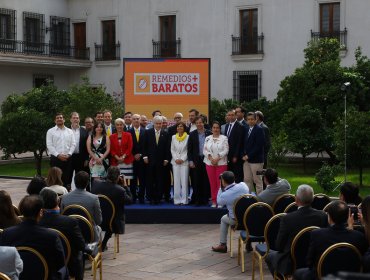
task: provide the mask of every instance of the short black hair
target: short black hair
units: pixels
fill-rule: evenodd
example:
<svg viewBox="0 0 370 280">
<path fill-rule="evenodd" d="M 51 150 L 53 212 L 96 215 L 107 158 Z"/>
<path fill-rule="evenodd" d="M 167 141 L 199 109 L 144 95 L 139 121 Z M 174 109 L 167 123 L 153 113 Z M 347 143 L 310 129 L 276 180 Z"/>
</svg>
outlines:
<svg viewBox="0 0 370 280">
<path fill-rule="evenodd" d="M 75 176 L 74 180 L 76 188 L 81 189 L 85 189 L 87 186 L 89 182 L 90 177 L 88 173 L 84 171 L 79 171 Z"/>
<path fill-rule="evenodd" d="M 123 116 L 125 116 L 129 114 L 132 115 L 132 112 L 128 111 L 129 112 L 125 112 Z"/>
<path fill-rule="evenodd" d="M 35 176 L 37 177 L 32 178 L 30 182 L 27 187 L 27 193 L 30 195 L 34 195 L 32 194 L 38 195 L 43 188 L 47 186 L 46 182 L 44 178 L 40 176 Z"/>
<path fill-rule="evenodd" d="M 217 121 L 213 121 L 212 124 L 212 128 L 214 124 L 215 126 L 215 124 L 219 126 L 221 129 L 221 124 Z"/>
<path fill-rule="evenodd" d="M 120 175 L 120 171 L 119 167 L 115 166 L 110 166 L 107 171 L 107 175 L 106 179 L 114 183 L 116 183 Z"/>
<path fill-rule="evenodd" d="M 161 111 L 157 109 L 156 111 L 155 109 L 152 113 L 153 118 L 158 111 L 161 115 Z"/>
<path fill-rule="evenodd" d="M 264 174 L 264 176 L 267 180 L 269 183 L 270 184 L 275 184 L 278 180 L 278 172 L 274 169 L 270 168 L 267 168 Z"/>
<path fill-rule="evenodd" d="M 190 109 L 189 112 L 190 114 L 190 112 L 194 112 L 197 117 L 199 115 L 199 111 L 198 110 L 193 108 L 194 109 Z"/>
<path fill-rule="evenodd" d="M 38 216 L 40 212 L 43 207 L 43 202 L 40 196 L 38 195 L 27 195 L 20 201 L 19 205 L 19 209 L 24 218 L 29 219 L 37 219 Z"/>
<path fill-rule="evenodd" d="M 348 218 L 349 208 L 345 202 L 337 200 L 338 201 L 334 201 L 328 205 L 326 211 L 330 217 L 332 221 L 336 224 L 342 224 L 346 223 Z"/>
<path fill-rule="evenodd" d="M 197 122 L 198 120 L 202 120 L 203 123 L 205 123 L 205 121 L 203 117 L 202 116 L 198 116 L 194 118 L 196 119 L 193 121 Z"/>
<path fill-rule="evenodd" d="M 220 175 L 220 179 L 221 178 L 226 182 L 224 183 L 230 184 L 234 183 L 235 179 L 235 176 L 233 172 L 231 171 L 225 171 Z"/>
<path fill-rule="evenodd" d="M 240 106 L 236 106 L 235 110 L 238 108 L 240 108 L 240 110 L 244 115 L 246 113 L 246 109 L 244 107 Z"/>
<path fill-rule="evenodd" d="M 253 116 L 254 119 L 256 119 L 256 115 L 255 112 L 248 112 L 247 114 L 247 118 L 249 116 Z"/>
<path fill-rule="evenodd" d="M 101 111 L 97 111 L 99 112 L 96 112 L 94 117 L 96 118 L 98 114 L 99 116 L 100 114 L 103 115 L 103 112 Z"/>
<path fill-rule="evenodd" d="M 40 196 L 43 201 L 44 207 L 46 209 L 54 209 L 58 204 L 58 194 L 53 190 L 48 188 L 44 188 L 40 193 Z"/>
<path fill-rule="evenodd" d="M 359 190 L 358 186 L 351 182 L 344 182 L 340 187 L 340 192 L 343 196 L 344 200 L 347 204 L 353 204 L 357 205 L 361 203 L 362 202 L 362 198 L 359 195 Z"/>
</svg>

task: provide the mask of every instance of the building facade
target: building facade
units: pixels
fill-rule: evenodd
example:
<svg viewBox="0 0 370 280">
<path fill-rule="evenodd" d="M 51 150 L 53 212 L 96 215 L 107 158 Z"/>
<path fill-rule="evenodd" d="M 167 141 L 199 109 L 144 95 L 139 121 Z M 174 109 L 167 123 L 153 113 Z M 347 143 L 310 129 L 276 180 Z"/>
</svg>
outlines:
<svg viewBox="0 0 370 280">
<path fill-rule="evenodd" d="M 304 60 L 303 50 L 311 39 L 323 37 L 334 37 L 340 39 L 342 64 L 351 65 L 355 63 L 354 50 L 361 45 L 364 54 L 370 57 L 370 37 L 365 35 L 370 25 L 370 18 L 367 14 L 370 9 L 370 1 L 366 0 L 242 0 L 32 0 L 28 1 L 16 0 L 2 0 L 0 4 L 0 102 L 12 92 L 21 93 L 50 79 L 61 89 L 67 88 L 70 84 L 79 82 L 81 75 L 87 75 L 93 85 L 103 85 L 107 91 L 118 98 L 122 98 L 123 58 L 152 58 L 170 57 L 193 58 L 211 58 L 211 96 L 218 99 L 231 98 L 241 101 L 248 101 L 265 96 L 268 100 L 275 98 L 279 89 L 280 82 L 284 77 L 293 73 L 294 69 L 301 66 Z"/>
</svg>

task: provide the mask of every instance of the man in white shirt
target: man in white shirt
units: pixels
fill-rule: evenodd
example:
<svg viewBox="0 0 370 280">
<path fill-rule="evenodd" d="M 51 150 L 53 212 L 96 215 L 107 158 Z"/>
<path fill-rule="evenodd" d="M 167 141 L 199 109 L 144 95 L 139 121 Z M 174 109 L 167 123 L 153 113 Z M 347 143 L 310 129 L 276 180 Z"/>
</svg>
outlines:
<svg viewBox="0 0 370 280">
<path fill-rule="evenodd" d="M 50 155 L 50 163 L 51 167 L 55 166 L 60 168 L 63 172 L 62 179 L 64 186 L 69 190 L 72 178 L 70 177 L 71 172 L 70 172 L 72 165 L 71 156 L 75 150 L 76 144 L 75 138 L 72 130 L 64 126 L 65 121 L 62 113 L 57 113 L 55 117 L 55 121 L 56 127 L 50 128 L 47 132 L 46 139 L 46 143 L 48 151 Z"/>
<path fill-rule="evenodd" d="M 220 244 L 211 248 L 214 252 L 227 253 L 227 245 L 226 247 L 228 229 L 229 225 L 235 225 L 235 218 L 233 208 L 235 201 L 241 196 L 249 193 L 249 189 L 247 185 L 243 182 L 235 183 L 235 177 L 232 171 L 225 171 L 220 175 L 221 179 L 221 187 L 218 192 L 217 199 L 217 204 L 220 206 L 226 205 L 229 214 L 225 214 L 221 219 L 220 230 Z"/>
<path fill-rule="evenodd" d="M 104 126 L 106 131 L 106 135 L 109 137 L 111 135 L 116 132 L 115 126 L 112 123 L 112 112 L 108 110 L 105 110 L 103 114 L 104 122 Z"/>
</svg>

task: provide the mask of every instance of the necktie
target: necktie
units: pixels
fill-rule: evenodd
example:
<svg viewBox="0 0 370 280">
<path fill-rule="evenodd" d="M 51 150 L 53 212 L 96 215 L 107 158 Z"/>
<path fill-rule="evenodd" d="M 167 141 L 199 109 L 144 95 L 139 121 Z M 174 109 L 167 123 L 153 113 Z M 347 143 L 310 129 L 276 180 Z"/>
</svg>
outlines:
<svg viewBox="0 0 370 280">
<path fill-rule="evenodd" d="M 156 143 L 158 146 L 159 138 L 159 132 L 161 131 L 156 131 Z"/>
<path fill-rule="evenodd" d="M 229 124 L 228 130 L 227 133 L 227 137 L 229 137 L 231 132 L 232 126 L 232 124 Z"/>
<path fill-rule="evenodd" d="M 137 141 L 138 143 L 139 141 L 139 130 L 137 129 L 135 129 L 135 133 Z"/>
<path fill-rule="evenodd" d="M 253 128 L 251 127 L 250 126 L 248 133 L 248 139 L 250 135 Z"/>
<path fill-rule="evenodd" d="M 109 125 L 107 128 L 107 136 L 109 137 L 111 134 L 111 130 Z"/>
</svg>

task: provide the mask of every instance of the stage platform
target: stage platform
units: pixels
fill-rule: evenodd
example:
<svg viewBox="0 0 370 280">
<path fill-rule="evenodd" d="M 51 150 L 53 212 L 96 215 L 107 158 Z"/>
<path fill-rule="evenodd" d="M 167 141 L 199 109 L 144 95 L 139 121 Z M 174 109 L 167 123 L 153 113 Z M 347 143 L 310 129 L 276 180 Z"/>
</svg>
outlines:
<svg viewBox="0 0 370 280">
<path fill-rule="evenodd" d="M 227 208 L 212 208 L 208 206 L 198 206 L 188 205 L 178 206 L 171 203 L 162 203 L 158 205 L 151 205 L 147 203 L 145 204 L 134 204 L 125 206 L 126 222 L 128 224 L 171 224 L 169 223 L 178 224 L 219 224 L 222 216 L 227 213 Z"/>
</svg>

